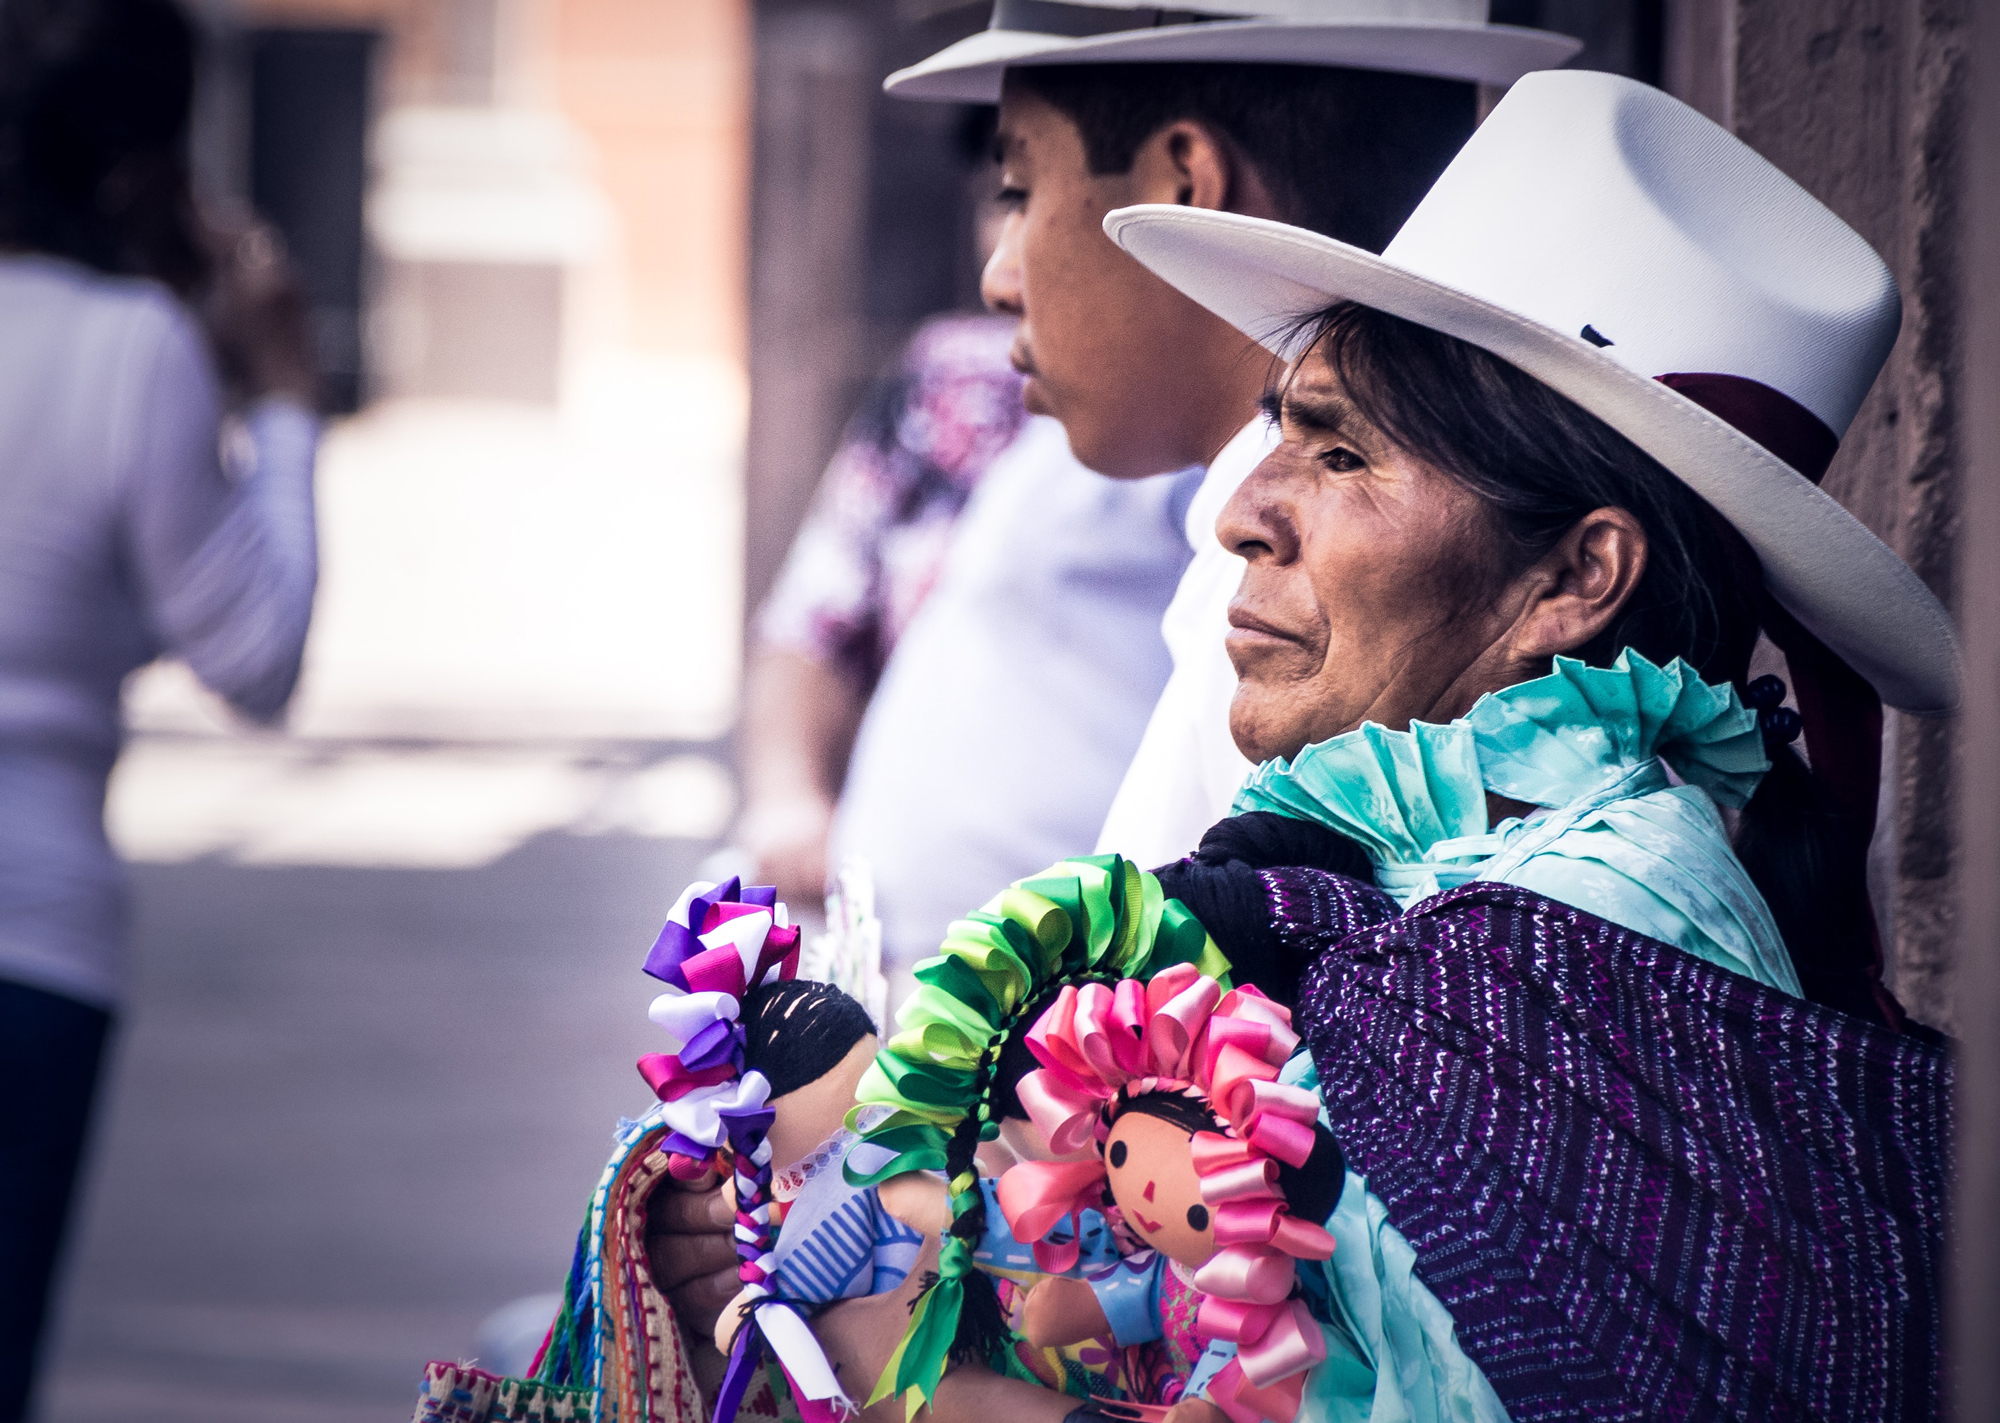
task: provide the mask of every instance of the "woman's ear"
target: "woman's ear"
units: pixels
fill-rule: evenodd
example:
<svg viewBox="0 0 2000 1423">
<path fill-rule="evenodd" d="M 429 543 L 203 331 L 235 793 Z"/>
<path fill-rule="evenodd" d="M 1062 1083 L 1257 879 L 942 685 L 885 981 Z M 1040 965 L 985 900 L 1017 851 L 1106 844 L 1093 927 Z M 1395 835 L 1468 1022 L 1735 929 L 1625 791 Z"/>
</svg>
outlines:
<svg viewBox="0 0 2000 1423">
<path fill-rule="evenodd" d="M 1636 516 L 1621 507 L 1604 507 L 1585 515 L 1522 578 L 1530 587 L 1528 601 L 1512 630 L 1510 654 L 1518 662 L 1543 668 L 1555 655 L 1574 652 L 1602 632 L 1630 600 L 1648 565 L 1648 539 Z"/>
</svg>

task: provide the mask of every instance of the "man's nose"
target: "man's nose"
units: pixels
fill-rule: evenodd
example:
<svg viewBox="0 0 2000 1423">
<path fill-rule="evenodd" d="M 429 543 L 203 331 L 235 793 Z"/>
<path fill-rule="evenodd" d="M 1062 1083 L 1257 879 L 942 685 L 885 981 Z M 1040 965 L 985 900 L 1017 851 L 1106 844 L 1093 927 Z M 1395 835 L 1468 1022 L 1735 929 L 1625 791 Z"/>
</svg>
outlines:
<svg viewBox="0 0 2000 1423">
<path fill-rule="evenodd" d="M 1019 213 L 1012 213 L 1004 220 L 999 239 L 982 273 L 981 294 L 986 305 L 994 311 L 1019 317 L 1025 314 L 1019 257 L 1020 231 L 1023 222 Z"/>
</svg>

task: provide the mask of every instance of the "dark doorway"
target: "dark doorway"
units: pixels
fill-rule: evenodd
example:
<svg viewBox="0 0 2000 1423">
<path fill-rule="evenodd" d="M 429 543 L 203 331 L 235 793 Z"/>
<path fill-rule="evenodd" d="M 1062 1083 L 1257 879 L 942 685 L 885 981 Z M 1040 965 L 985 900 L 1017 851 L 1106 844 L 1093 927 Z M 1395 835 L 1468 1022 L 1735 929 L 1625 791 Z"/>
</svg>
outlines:
<svg viewBox="0 0 2000 1423">
<path fill-rule="evenodd" d="M 366 179 L 366 136 L 372 108 L 373 68 L 380 35 L 370 29 L 274 28 L 249 32 L 250 118 L 250 202 L 282 233 L 311 305 L 316 347 L 323 375 L 322 404 L 331 413 L 350 413 L 360 405 L 365 387 L 362 331 L 364 270 L 363 201 Z"/>
</svg>

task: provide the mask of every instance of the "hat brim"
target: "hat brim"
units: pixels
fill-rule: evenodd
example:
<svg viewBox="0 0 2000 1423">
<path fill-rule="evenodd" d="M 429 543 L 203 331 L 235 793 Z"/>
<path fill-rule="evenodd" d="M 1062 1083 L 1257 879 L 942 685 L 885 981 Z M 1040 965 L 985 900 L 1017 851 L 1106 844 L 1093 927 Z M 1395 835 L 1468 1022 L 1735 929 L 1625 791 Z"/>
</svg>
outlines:
<svg viewBox="0 0 2000 1423">
<path fill-rule="evenodd" d="M 998 103 L 1005 69 L 1014 66 L 1112 63 L 1223 62 L 1352 67 L 1507 86 L 1527 73 L 1561 64 L 1579 50 L 1581 42 L 1565 35 L 1515 26 L 1439 21 L 1349 23 L 1252 19 L 1161 26 L 1075 38 L 1021 30 L 985 29 L 887 78 L 883 89 L 898 98 L 985 104 Z"/>
<path fill-rule="evenodd" d="M 1626 367 L 1577 335 L 1559 332 L 1362 250 L 1301 229 L 1235 214 L 1149 204 L 1113 211 L 1103 225 L 1113 240 L 1167 282 L 1287 360 L 1298 355 L 1295 321 L 1338 301 L 1351 300 L 1467 341 L 1506 360 L 1605 421 L 1678 476 L 1742 533 L 1761 560 L 1767 588 L 1780 603 L 1874 686 L 1887 704 L 1910 712 L 1939 714 L 1958 705 L 1959 667 L 1956 638 L 1946 609 L 1899 557 L 1827 493 L 1735 428 L 1665 385 Z"/>
</svg>

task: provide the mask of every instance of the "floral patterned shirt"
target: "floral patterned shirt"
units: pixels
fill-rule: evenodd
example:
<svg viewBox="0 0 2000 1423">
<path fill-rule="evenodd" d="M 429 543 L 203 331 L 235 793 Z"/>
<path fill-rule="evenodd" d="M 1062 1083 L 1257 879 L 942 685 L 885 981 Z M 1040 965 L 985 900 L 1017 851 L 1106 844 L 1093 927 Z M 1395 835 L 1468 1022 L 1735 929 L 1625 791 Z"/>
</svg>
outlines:
<svg viewBox="0 0 2000 1423">
<path fill-rule="evenodd" d="M 917 331 L 893 372 L 875 386 L 854 417 L 822 479 L 810 510 L 758 619 L 757 634 L 764 645 L 787 648 L 849 672 L 862 687 L 873 687 L 899 637 L 938 579 L 959 516 L 980 479 L 1012 442 L 1025 420 L 1020 378 L 1007 362 L 1015 321 L 1006 317 L 951 316 L 932 319 Z"/>
</svg>

